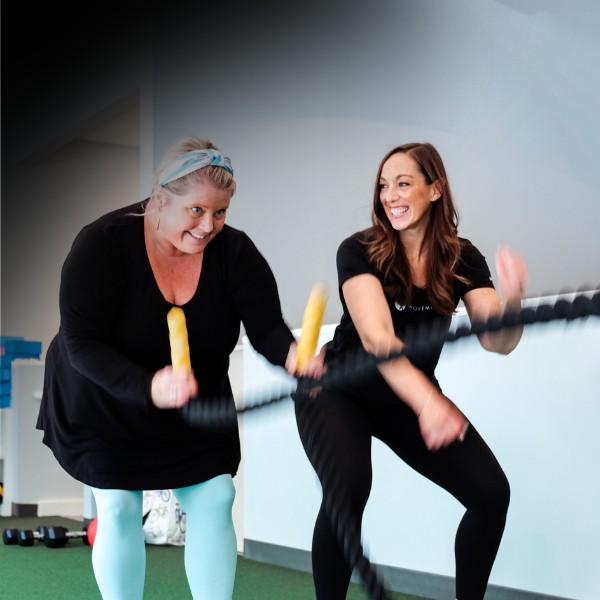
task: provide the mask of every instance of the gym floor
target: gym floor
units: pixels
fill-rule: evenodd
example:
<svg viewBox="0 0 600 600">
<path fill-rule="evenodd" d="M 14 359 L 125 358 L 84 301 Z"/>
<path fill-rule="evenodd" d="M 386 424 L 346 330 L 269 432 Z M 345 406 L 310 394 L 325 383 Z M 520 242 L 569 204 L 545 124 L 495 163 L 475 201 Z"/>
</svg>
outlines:
<svg viewBox="0 0 600 600">
<path fill-rule="evenodd" d="M 48 548 L 42 543 L 36 541 L 31 547 L 25 547 L 0 544 L 0 597 L 4 600 L 30 600 L 37 597 L 46 600 L 101 600 L 94 578 L 91 561 L 91 547 L 84 544 L 81 539 L 72 539 L 62 548 Z M 239 556 L 233 600 L 308 600 L 314 597 L 311 574 L 248 560 Z M 183 563 L 183 547 L 147 545 L 147 564 L 144 600 L 184 600 L 192 598 L 186 581 Z M 13 528 L 35 530 L 41 526 L 63 526 L 72 531 L 82 531 L 84 525 L 81 520 L 53 517 L 38 518 L 34 517 L 0 517 L 0 530 Z M 352 584 L 346 600 L 369 600 L 362 586 Z M 391 600 L 426 600 L 421 598 L 391 592 Z"/>
</svg>

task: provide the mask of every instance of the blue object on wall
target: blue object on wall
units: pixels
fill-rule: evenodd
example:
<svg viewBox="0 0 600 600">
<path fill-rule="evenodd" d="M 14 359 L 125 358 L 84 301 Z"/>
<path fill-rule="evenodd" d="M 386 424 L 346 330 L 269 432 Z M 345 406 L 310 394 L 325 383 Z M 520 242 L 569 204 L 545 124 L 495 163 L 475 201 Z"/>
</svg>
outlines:
<svg viewBox="0 0 600 600">
<path fill-rule="evenodd" d="M 12 371 L 11 366 L 12 360 L 16 358 L 32 358 L 39 359 L 41 352 L 41 342 L 37 341 L 27 341 L 23 337 L 13 336 L 0 336 L 0 408 L 9 408 L 11 404 L 11 375 Z"/>
</svg>

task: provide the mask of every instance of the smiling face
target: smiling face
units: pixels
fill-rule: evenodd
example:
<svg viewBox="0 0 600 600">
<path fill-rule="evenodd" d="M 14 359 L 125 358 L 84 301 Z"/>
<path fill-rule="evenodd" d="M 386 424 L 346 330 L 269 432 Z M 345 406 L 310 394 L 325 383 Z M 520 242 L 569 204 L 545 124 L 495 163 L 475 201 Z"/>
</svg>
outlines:
<svg viewBox="0 0 600 600">
<path fill-rule="evenodd" d="M 437 183 L 428 183 L 415 160 L 407 152 L 400 152 L 391 155 L 382 166 L 379 184 L 379 199 L 386 215 L 393 228 L 398 232 L 415 231 L 424 232 L 429 220 L 432 203 L 438 199 L 440 195 Z"/>
<path fill-rule="evenodd" d="M 200 254 L 224 227 L 227 211 L 231 198 L 231 191 L 219 189 L 209 182 L 195 184 L 185 195 L 177 195 L 161 189 L 157 197 L 160 214 L 160 223 L 159 228 L 156 232 L 160 238 L 159 243 L 165 249 L 170 248 L 171 254 Z"/>
</svg>

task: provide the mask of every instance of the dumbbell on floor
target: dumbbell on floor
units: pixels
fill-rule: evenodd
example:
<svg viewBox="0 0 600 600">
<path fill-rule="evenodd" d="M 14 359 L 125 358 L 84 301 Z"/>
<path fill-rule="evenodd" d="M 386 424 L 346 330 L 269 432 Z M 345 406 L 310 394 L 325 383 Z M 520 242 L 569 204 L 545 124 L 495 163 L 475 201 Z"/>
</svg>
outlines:
<svg viewBox="0 0 600 600">
<path fill-rule="evenodd" d="M 59 526 L 51 527 L 46 527 L 44 531 L 44 542 L 47 547 L 52 548 L 57 548 L 62 547 L 68 543 L 71 539 L 81 539 L 85 545 L 93 545 L 96 533 L 97 522 L 97 518 L 94 518 L 89 524 L 85 526 L 83 531 L 70 532 L 68 528 Z"/>
<path fill-rule="evenodd" d="M 32 546 L 35 540 L 42 542 L 46 541 L 45 540 L 45 533 L 46 527 L 42 526 L 36 529 L 36 531 L 28 530 L 19 530 L 17 535 L 18 545 L 23 546 Z"/>
<path fill-rule="evenodd" d="M 4 545 L 16 545 L 18 542 L 18 534 L 19 530 L 14 528 L 8 528 L 3 530 L 3 534 L 2 536 Z"/>
<path fill-rule="evenodd" d="M 3 532 L 3 543 L 7 545 L 14 545 L 29 546 L 33 545 L 33 541 L 36 539 L 43 541 L 44 527 L 38 527 L 35 532 L 28 530 L 23 531 L 15 528 L 5 529 Z"/>
<path fill-rule="evenodd" d="M 95 518 L 85 527 L 83 531 L 71 532 L 66 527 L 60 526 L 43 526 L 38 528 L 35 532 L 31 530 L 27 530 L 5 529 L 3 533 L 3 540 L 5 544 L 12 545 L 17 543 L 21 546 L 32 546 L 35 540 L 42 541 L 48 548 L 57 548 L 62 547 L 68 543 L 70 539 L 82 539 L 85 545 L 93 545 L 96 533 L 97 523 L 97 518 Z"/>
</svg>

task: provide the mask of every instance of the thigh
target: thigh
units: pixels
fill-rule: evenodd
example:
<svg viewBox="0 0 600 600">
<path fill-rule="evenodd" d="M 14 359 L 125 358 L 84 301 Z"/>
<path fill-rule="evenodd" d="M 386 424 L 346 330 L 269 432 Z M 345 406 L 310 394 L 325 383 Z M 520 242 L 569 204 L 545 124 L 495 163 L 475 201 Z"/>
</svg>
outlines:
<svg viewBox="0 0 600 600">
<path fill-rule="evenodd" d="M 108 518 L 119 519 L 124 518 L 124 519 L 140 517 L 140 528 L 143 502 L 143 492 L 117 489 L 101 489 L 92 487 L 91 489 L 97 508 L 98 514 Z"/>
<path fill-rule="evenodd" d="M 230 510 L 234 502 L 236 490 L 230 474 L 223 474 L 214 477 L 204 482 L 190 486 L 173 490 L 176 497 L 187 516 L 196 512 L 224 509 Z"/>
<path fill-rule="evenodd" d="M 336 492 L 340 492 L 365 504 L 370 491 L 372 474 L 371 459 L 371 428 L 368 413 L 347 395 L 329 391 L 322 391 L 313 398 L 296 397 L 295 406 L 298 428 L 301 440 L 309 459 L 321 481 L 325 493 L 334 486 Z"/>
<path fill-rule="evenodd" d="M 467 508 L 498 504 L 503 505 L 507 503 L 509 493 L 508 482 L 504 473 L 492 451 L 472 424 L 469 425 L 464 441 L 457 441 L 442 449 L 435 451 L 429 450 L 423 440 L 416 416 L 411 411 L 399 418 L 389 414 L 378 422 L 376 435 L 413 469 L 448 491 Z"/>
</svg>

